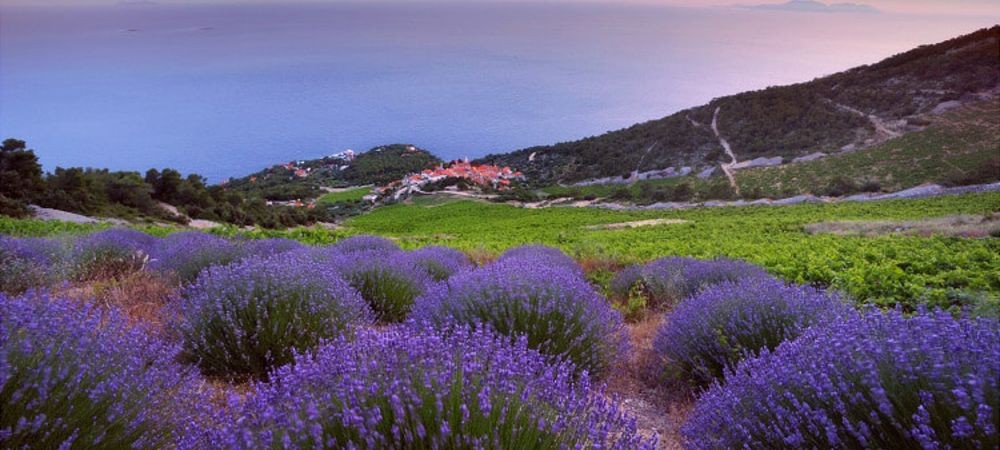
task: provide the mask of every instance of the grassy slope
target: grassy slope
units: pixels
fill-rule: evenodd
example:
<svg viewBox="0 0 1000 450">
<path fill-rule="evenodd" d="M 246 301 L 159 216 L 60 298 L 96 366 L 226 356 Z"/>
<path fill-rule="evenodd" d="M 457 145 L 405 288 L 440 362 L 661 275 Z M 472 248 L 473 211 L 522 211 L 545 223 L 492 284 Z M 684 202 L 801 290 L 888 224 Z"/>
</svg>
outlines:
<svg viewBox="0 0 1000 450">
<path fill-rule="evenodd" d="M 982 214 L 1000 211 L 1000 193 L 957 197 L 865 203 L 772 207 L 710 208 L 680 211 L 621 212 L 592 209 L 554 208 L 535 210 L 464 201 L 429 207 L 402 205 L 389 206 L 347 222 L 351 232 L 379 234 L 395 237 L 407 248 L 436 243 L 468 250 L 499 251 L 519 244 L 540 243 L 557 246 L 581 258 L 607 257 L 623 262 L 639 262 L 667 255 L 689 255 L 703 258 L 725 256 L 748 259 L 789 280 L 836 286 L 859 298 L 882 304 L 909 303 L 922 297 L 936 303 L 944 301 L 951 289 L 1000 293 L 1000 239 L 976 239 L 898 236 L 864 237 L 807 234 L 802 230 L 806 224 L 831 220 L 870 220 L 911 219 L 959 214 Z M 586 230 L 587 225 L 641 220 L 654 218 L 683 219 L 689 223 L 619 230 Z"/>
<path fill-rule="evenodd" d="M 860 183 L 866 181 L 876 181 L 887 191 L 895 191 L 930 182 L 940 182 L 971 173 L 986 165 L 992 165 L 1000 173 L 1000 154 L 1000 103 L 992 101 L 976 104 L 939 116 L 932 125 L 922 131 L 909 134 L 870 149 L 829 157 L 821 160 L 768 168 L 754 169 L 737 172 L 737 178 L 743 193 L 757 189 L 765 195 L 772 196 L 813 192 L 828 185 L 838 176 Z"/>
<path fill-rule="evenodd" d="M 363 197 L 371 192 L 371 188 L 359 188 L 355 189 L 350 189 L 342 191 L 328 193 L 322 196 L 318 199 L 318 203 L 325 204 L 330 204 L 347 201 L 360 201 Z"/>
<path fill-rule="evenodd" d="M 877 182 L 883 191 L 896 191 L 926 183 L 939 183 L 969 175 L 986 167 L 994 168 L 994 180 L 1000 178 L 1000 103 L 993 100 L 967 106 L 936 117 L 926 129 L 891 140 L 869 149 L 837 155 L 814 161 L 738 171 L 735 176 L 744 194 L 751 193 L 773 198 L 787 197 L 805 193 L 820 194 L 839 176 L 859 186 L 866 182 Z M 724 181 L 721 177 L 705 180 L 691 176 L 669 179 L 643 181 L 630 185 L 596 185 L 580 187 L 551 186 L 542 190 L 552 196 L 607 198 L 619 189 L 626 188 L 637 197 L 643 186 L 672 186 L 684 182 L 691 184 L 698 200 L 710 199 L 711 187 Z"/>
</svg>

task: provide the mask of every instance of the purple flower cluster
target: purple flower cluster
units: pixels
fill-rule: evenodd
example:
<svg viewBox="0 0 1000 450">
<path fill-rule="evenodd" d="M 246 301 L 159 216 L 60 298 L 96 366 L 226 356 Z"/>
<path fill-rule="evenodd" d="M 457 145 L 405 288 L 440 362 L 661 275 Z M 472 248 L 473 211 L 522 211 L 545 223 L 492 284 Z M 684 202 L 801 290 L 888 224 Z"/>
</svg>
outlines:
<svg viewBox="0 0 1000 450">
<path fill-rule="evenodd" d="M 556 248 L 539 245 L 525 245 L 509 249 L 500 256 L 497 261 L 508 261 L 512 260 L 523 261 L 536 265 L 546 265 L 565 268 L 573 271 L 582 274 L 583 270 L 575 260 Z"/>
<path fill-rule="evenodd" d="M 29 289 L 48 286 L 58 278 L 58 266 L 62 247 L 57 241 L 35 238 L 16 238 L 4 236 L 0 236 L 0 292 L 11 294 L 19 294 Z"/>
<path fill-rule="evenodd" d="M 153 251 L 150 268 L 159 272 L 173 275 L 182 283 L 189 283 L 195 280 L 201 271 L 208 267 L 229 264 L 244 256 L 241 247 L 228 239 L 197 231 L 190 231 L 172 234 L 160 240 Z"/>
<path fill-rule="evenodd" d="M 648 295 L 650 305 L 656 307 L 666 307 L 675 304 L 706 286 L 725 281 L 735 281 L 745 278 L 770 278 L 764 268 L 742 261 L 723 258 L 711 260 L 703 260 L 681 257 L 667 257 L 648 263 L 637 274 L 635 269 L 623 271 L 612 281 L 613 293 L 624 297 L 641 282 L 639 288 Z"/>
<path fill-rule="evenodd" d="M 0 295 L 0 446 L 7 448 L 165 448 L 183 438 L 204 403 L 196 390 L 195 373 L 174 362 L 177 348 L 157 339 L 147 330 L 129 326 L 121 313 L 115 310 L 101 310 L 72 301 L 40 294 L 30 294 L 24 297 L 13 298 Z"/>
<path fill-rule="evenodd" d="M 639 265 L 630 265 L 617 272 L 612 278 L 609 283 L 608 289 L 612 297 L 618 300 L 626 299 L 637 290 L 644 289 L 642 282 L 643 276 L 643 266 Z"/>
<path fill-rule="evenodd" d="M 70 251 L 68 262 L 68 278 L 78 281 L 85 281 L 108 278 L 115 278 L 139 271 L 144 269 L 149 261 L 151 252 L 156 243 L 156 238 L 142 232 L 130 229 L 115 228 L 76 238 Z"/>
<path fill-rule="evenodd" d="M 418 299 L 412 317 L 417 321 L 439 324 L 486 325 L 501 334 L 513 337 L 526 336 L 528 346 L 554 358 L 570 360 L 579 370 L 602 376 L 608 367 L 627 351 L 627 335 L 621 317 L 591 285 L 576 272 L 562 266 L 547 264 L 544 260 L 508 258 L 499 260 L 481 268 L 460 273 L 444 282 L 430 288 L 426 294 Z"/>
<path fill-rule="evenodd" d="M 332 251 L 343 254 L 358 252 L 376 251 L 389 252 L 400 251 L 400 247 L 393 241 L 382 237 L 369 235 L 357 235 L 339 241 L 330 247 Z"/>
<path fill-rule="evenodd" d="M 484 330 L 457 328 L 444 333 L 403 327 L 382 332 L 364 331 L 355 340 L 339 339 L 321 348 L 314 357 L 306 357 L 276 371 L 270 383 L 258 384 L 239 410 L 241 418 L 214 432 L 211 446 L 218 448 L 374 448 L 564 449 L 570 448 L 653 449 L 656 442 L 642 439 L 637 433 L 635 423 L 584 376 L 574 377 L 570 366 L 549 364 L 549 360 L 528 348 L 524 340 L 511 343 Z"/>
<path fill-rule="evenodd" d="M 428 246 L 407 253 L 407 259 L 415 266 L 423 270 L 435 281 L 442 281 L 447 279 L 456 273 L 465 270 L 473 268 L 474 266 L 470 259 L 462 252 L 448 247 Z"/>
<path fill-rule="evenodd" d="M 359 291 L 375 313 L 378 320 L 384 323 L 396 323 L 404 321 L 409 315 L 415 299 L 424 292 L 433 281 L 426 271 L 414 265 L 407 255 L 397 250 L 358 250 L 347 253 L 340 253 L 343 249 L 335 246 L 330 248 L 331 255 L 327 264 L 337 270 L 350 285 Z"/>
<path fill-rule="evenodd" d="M 658 331 L 653 344 L 654 349 L 667 364 L 668 369 L 679 371 L 680 375 L 703 387 L 722 377 L 726 368 L 736 364 L 740 360 L 766 350 L 772 350 L 784 341 L 793 339 L 812 326 L 826 324 L 854 312 L 840 296 L 810 287 L 787 285 L 774 279 L 757 277 L 743 279 L 736 282 L 724 282 L 709 286 L 679 304 L 668 313 L 664 324 Z"/>
<path fill-rule="evenodd" d="M 245 257 L 268 257 L 283 253 L 300 251 L 309 248 L 295 240 L 280 238 L 268 238 L 266 239 L 252 239 L 241 242 L 242 248 L 242 252 Z"/>
<path fill-rule="evenodd" d="M 313 348 L 320 342 L 350 331 L 354 326 L 372 323 L 372 313 L 357 291 L 350 287 L 332 268 L 293 254 L 280 254 L 269 258 L 250 258 L 230 265 L 210 267 L 203 272 L 194 283 L 185 288 L 174 328 L 182 338 L 185 358 L 196 363 L 205 374 L 235 377 L 264 377 L 274 368 L 291 362 L 296 354 Z"/>
<path fill-rule="evenodd" d="M 683 432 L 691 448 L 919 448 L 930 449 L 957 448 L 998 448 L 1000 441 L 1000 322 L 990 319 L 957 318 L 945 312 L 921 312 L 908 318 L 897 312 L 860 314 L 826 327 L 813 328 L 800 337 L 758 357 L 744 361 L 727 377 L 725 385 L 716 384 L 701 397 Z"/>
</svg>

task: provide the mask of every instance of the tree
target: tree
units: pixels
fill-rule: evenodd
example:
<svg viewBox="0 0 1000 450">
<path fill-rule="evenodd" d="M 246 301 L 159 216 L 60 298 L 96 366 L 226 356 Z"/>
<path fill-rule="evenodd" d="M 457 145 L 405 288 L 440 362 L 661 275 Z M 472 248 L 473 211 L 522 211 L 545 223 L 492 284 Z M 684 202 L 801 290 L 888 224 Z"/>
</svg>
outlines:
<svg viewBox="0 0 1000 450">
<path fill-rule="evenodd" d="M 25 141 L 14 139 L 5 139 L 0 147 L 0 214 L 16 216 L 22 216 L 28 213 L 27 204 L 37 198 L 43 191 L 45 186 L 41 176 L 43 171 L 33 150 L 27 149 Z"/>
</svg>

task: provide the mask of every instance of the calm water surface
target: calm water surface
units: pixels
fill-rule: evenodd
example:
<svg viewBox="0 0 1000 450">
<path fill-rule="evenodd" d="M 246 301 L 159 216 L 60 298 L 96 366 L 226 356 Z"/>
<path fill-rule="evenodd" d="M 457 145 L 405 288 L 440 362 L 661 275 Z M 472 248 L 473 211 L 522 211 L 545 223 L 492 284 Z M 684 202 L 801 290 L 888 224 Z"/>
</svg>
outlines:
<svg viewBox="0 0 1000 450">
<path fill-rule="evenodd" d="M 784 13 L 741 10 L 619 6 L 410 4 L 404 5 L 357 4 L 181 6 L 160 5 L 60 8 L 0 7 L 0 137 L 24 138 L 37 150 L 47 170 L 76 165 L 141 170 L 154 166 L 200 172 L 214 181 L 244 174 L 279 161 L 316 157 L 349 148 L 361 150 L 385 143 L 412 142 L 449 159 L 579 138 L 649 120 L 732 93 L 810 79 L 883 58 L 923 43 L 932 43 L 996 23 L 999 18 Z"/>
</svg>

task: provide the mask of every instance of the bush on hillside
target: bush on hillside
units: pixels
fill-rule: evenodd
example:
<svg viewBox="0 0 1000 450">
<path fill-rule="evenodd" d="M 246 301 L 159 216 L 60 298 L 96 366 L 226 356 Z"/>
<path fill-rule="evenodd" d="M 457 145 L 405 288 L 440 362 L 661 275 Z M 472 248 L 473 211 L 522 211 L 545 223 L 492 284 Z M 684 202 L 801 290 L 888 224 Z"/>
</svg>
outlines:
<svg viewBox="0 0 1000 450">
<path fill-rule="evenodd" d="M 423 270 L 435 281 L 443 281 L 460 271 L 474 267 L 470 259 L 463 252 L 447 247 L 428 246 L 408 253 L 407 258 L 414 266 Z"/>
<path fill-rule="evenodd" d="M 550 365 L 548 359 L 528 349 L 523 339 L 512 344 L 487 331 L 458 328 L 443 334 L 424 329 L 396 328 L 385 332 L 364 331 L 353 341 L 338 339 L 323 347 L 315 357 L 304 357 L 276 372 L 270 384 L 258 384 L 239 411 L 242 421 L 230 421 L 214 432 L 212 445 L 219 448 L 264 448 L 278 443 L 285 448 L 442 448 L 555 449 L 574 448 L 653 449 L 656 443 L 639 437 L 634 422 L 585 377 L 575 378 L 567 365 Z"/>
<path fill-rule="evenodd" d="M 856 449 L 881 448 L 998 448 L 1000 438 L 1000 323 L 992 319 L 957 318 L 946 312 L 921 312 L 909 318 L 898 312 L 880 313 L 874 311 L 827 326 L 813 328 L 800 337 L 756 358 L 744 361 L 726 379 L 725 385 L 716 384 L 700 398 L 683 432 L 689 446 L 696 449 L 807 447 Z"/>
<path fill-rule="evenodd" d="M 347 254 L 336 254 L 337 248 L 334 248 L 334 255 L 328 264 L 337 269 L 352 287 L 358 290 L 374 312 L 379 321 L 385 323 L 395 323 L 404 321 L 409 315 L 415 299 L 424 292 L 433 281 L 426 271 L 413 265 L 411 261 L 402 252 L 379 250 L 357 251 Z"/>
<path fill-rule="evenodd" d="M 162 239 L 155 247 L 150 265 L 152 269 L 174 276 L 180 282 L 184 284 L 193 282 L 203 270 L 209 267 L 228 264 L 242 258 L 244 254 L 238 245 L 228 239 L 196 231 L 173 233 Z"/>
<path fill-rule="evenodd" d="M 776 280 L 764 278 L 748 278 L 733 282 L 724 282 L 710 286 L 679 304 L 669 313 L 654 340 L 653 348 L 666 364 L 667 369 L 700 386 L 705 386 L 722 377 L 726 368 L 763 350 L 772 350 L 783 342 L 797 337 L 810 327 L 824 324 L 852 313 L 849 305 L 838 295 L 813 288 L 786 284 Z"/>
<path fill-rule="evenodd" d="M 478 269 L 457 274 L 444 283 L 434 286 L 423 296 L 418 299 L 413 315 L 414 320 L 431 322 L 438 325 L 457 324 L 473 326 L 482 324 L 514 339 L 524 336 L 529 347 L 555 359 L 564 359 L 573 363 L 579 371 L 598 376 L 604 375 L 610 366 L 627 352 L 627 336 L 620 314 L 577 273 L 564 267 L 547 264 L 538 260 L 520 260 L 512 258 L 498 261 Z"/>
<path fill-rule="evenodd" d="M 57 280 L 58 276 L 57 268 L 59 255 L 62 249 L 59 243 L 51 240 L 35 238 L 14 238 L 0 235 L 0 292 L 16 295 L 24 292 L 29 289 L 48 286 Z"/>
<path fill-rule="evenodd" d="M 136 230 L 126 229 L 110 229 L 77 238 L 70 251 L 68 261 L 68 277 L 75 281 L 88 281 L 111 278 L 116 279 L 144 269 L 149 261 L 151 252 L 156 242 L 156 238 Z"/>
<path fill-rule="evenodd" d="M 350 331 L 353 326 L 371 323 L 371 312 L 356 290 L 352 289 L 334 270 L 319 263 L 291 255 L 277 255 L 266 259 L 252 258 L 229 265 L 208 268 L 184 292 L 173 328 L 182 339 L 185 359 L 198 365 L 204 374 L 236 378 L 249 377 L 265 378 L 272 369 L 293 361 L 294 355 L 312 349 L 320 342 Z"/>
<path fill-rule="evenodd" d="M 149 330 L 127 324 L 127 319 L 117 310 L 105 311 L 74 301 L 42 295 L 13 298 L 0 295 L 0 446 L 8 448 L 169 448 L 184 437 L 183 428 L 196 421 L 191 419 L 204 401 L 196 391 L 196 379 L 191 371 L 175 362 L 176 347 L 156 339 Z"/>
<path fill-rule="evenodd" d="M 661 308 L 670 306 L 695 293 L 701 288 L 725 281 L 734 281 L 746 278 L 768 278 L 769 276 L 763 268 L 741 261 L 722 258 L 711 260 L 701 260 L 683 257 L 666 257 L 649 263 L 641 268 L 633 267 L 627 268 L 617 274 L 610 284 L 611 293 L 618 298 L 626 298 L 632 290 L 637 289 L 649 296 L 651 306 Z"/>
</svg>

